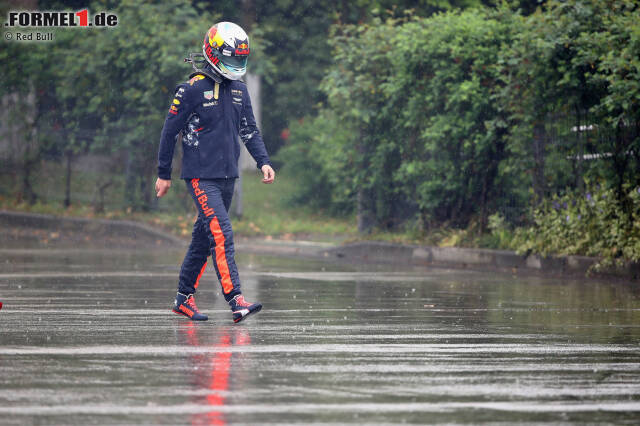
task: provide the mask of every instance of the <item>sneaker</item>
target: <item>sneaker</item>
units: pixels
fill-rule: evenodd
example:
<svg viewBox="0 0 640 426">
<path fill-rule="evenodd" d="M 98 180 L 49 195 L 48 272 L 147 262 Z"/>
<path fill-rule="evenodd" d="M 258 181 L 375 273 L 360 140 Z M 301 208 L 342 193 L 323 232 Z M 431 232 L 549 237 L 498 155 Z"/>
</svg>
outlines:
<svg viewBox="0 0 640 426">
<path fill-rule="evenodd" d="M 187 295 L 181 294 L 183 293 L 178 293 L 175 300 L 173 310 L 174 313 L 186 316 L 194 321 L 205 321 L 209 318 L 205 315 L 200 313 L 196 305 L 195 300 L 193 294 Z"/>
<path fill-rule="evenodd" d="M 250 303 L 244 300 L 244 296 L 240 294 L 234 297 L 229 303 L 232 311 L 233 317 L 233 321 L 236 323 L 242 321 L 246 317 L 251 314 L 261 311 L 262 305 L 258 303 Z"/>
</svg>

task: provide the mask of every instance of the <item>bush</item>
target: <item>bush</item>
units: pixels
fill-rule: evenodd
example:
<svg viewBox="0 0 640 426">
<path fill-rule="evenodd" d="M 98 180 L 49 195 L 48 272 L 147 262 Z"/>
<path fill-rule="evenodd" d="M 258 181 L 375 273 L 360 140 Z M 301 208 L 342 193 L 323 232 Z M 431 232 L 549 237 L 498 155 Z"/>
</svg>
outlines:
<svg viewBox="0 0 640 426">
<path fill-rule="evenodd" d="M 322 86 L 329 101 L 320 110 L 318 117 L 292 128 L 290 142 L 279 158 L 300 178 L 302 187 L 297 201 L 314 203 L 340 211 L 352 210 L 357 203 L 358 213 L 378 228 L 396 228 L 405 220 L 419 217 L 421 229 L 444 223 L 465 227 L 474 216 L 481 216 L 481 226 L 500 200 L 511 191 L 509 169 L 500 166 L 505 156 L 505 121 L 499 119 L 501 109 L 493 99 L 499 86 L 496 63 L 502 46 L 510 42 L 510 18 L 498 19 L 495 12 L 474 10 L 439 14 L 431 18 L 375 19 L 368 25 L 335 27 L 331 40 L 337 64 L 326 76 Z"/>
<path fill-rule="evenodd" d="M 296 186 L 288 201 L 295 205 L 306 205 L 315 210 L 320 210 L 341 215 L 352 213 L 354 209 L 353 179 L 350 174 L 354 166 L 354 159 L 348 149 L 348 136 L 349 128 L 341 123 L 330 110 L 324 110 L 316 117 L 291 124 L 290 143 L 280 150 L 275 159 L 285 164 L 283 172 L 295 176 Z"/>
<path fill-rule="evenodd" d="M 596 256 L 602 258 L 601 266 L 616 264 L 620 265 L 626 261 L 640 262 L 640 188 L 626 187 L 620 202 L 615 190 L 591 185 L 585 193 L 574 192 L 545 201 L 534 213 L 534 225 L 516 230 L 514 245 L 520 253 L 537 253 L 543 255 L 555 254 Z"/>
</svg>

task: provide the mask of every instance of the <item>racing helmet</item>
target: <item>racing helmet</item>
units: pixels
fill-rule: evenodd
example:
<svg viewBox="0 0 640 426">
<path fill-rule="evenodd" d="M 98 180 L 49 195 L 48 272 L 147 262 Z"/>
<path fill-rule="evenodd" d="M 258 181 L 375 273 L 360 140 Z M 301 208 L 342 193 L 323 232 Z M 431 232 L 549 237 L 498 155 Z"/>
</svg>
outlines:
<svg viewBox="0 0 640 426">
<path fill-rule="evenodd" d="M 246 66 L 248 57 L 250 52 L 248 36 L 242 28 L 236 24 L 229 22 L 219 22 L 211 27 L 206 34 L 204 38 L 203 53 L 207 62 L 220 74 L 224 77 L 233 80 L 239 80 L 246 72 Z"/>
</svg>

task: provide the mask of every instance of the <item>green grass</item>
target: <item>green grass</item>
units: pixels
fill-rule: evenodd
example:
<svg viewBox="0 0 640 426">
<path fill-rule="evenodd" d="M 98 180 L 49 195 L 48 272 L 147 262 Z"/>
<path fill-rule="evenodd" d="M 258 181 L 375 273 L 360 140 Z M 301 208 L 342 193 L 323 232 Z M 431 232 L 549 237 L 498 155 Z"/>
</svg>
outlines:
<svg viewBox="0 0 640 426">
<path fill-rule="evenodd" d="M 54 164 L 43 164 L 34 180 L 38 201 L 32 205 L 16 201 L 15 182 L 4 177 L 0 181 L 0 209 L 66 216 L 140 221 L 163 229 L 177 236 L 188 237 L 197 212 L 182 180 L 175 179 L 168 195 L 158 201 L 158 209 L 151 212 L 138 212 L 123 208 L 123 185 L 119 181 L 108 190 L 104 213 L 96 214 L 91 207 L 92 191 L 102 176 L 96 173 L 74 173 L 72 181 L 72 205 L 68 208 L 63 208 L 64 188 L 61 166 Z M 243 174 L 243 217 L 232 217 L 234 233 L 240 236 L 261 236 L 286 239 L 310 239 L 321 241 L 339 240 L 356 237 L 356 217 L 333 217 L 321 211 L 313 211 L 307 207 L 292 206 L 289 202 L 295 188 L 295 179 L 279 172 L 273 184 L 267 185 L 261 182 L 261 173 L 256 170 Z"/>
<path fill-rule="evenodd" d="M 266 185 L 261 182 L 261 173 L 256 170 L 243 173 L 243 217 L 235 217 L 232 213 L 232 223 L 235 235 L 242 236 L 275 238 L 282 239 L 306 239 L 318 241 L 346 241 L 373 240 L 407 244 L 423 244 L 435 246 L 510 248 L 511 234 L 503 226 L 491 233 L 479 234 L 473 225 L 465 229 L 436 229 L 425 232 L 413 230 L 397 231 L 375 231 L 368 235 L 357 234 L 356 216 L 344 217 L 334 217 L 323 211 L 316 211 L 306 206 L 296 206 L 291 203 L 297 181 L 292 177 L 279 172 L 273 184 Z M 74 172 L 72 182 L 72 205 L 66 209 L 62 207 L 64 192 L 63 176 L 59 165 L 48 163 L 41 167 L 34 182 L 39 201 L 32 205 L 16 201 L 15 193 L 16 181 L 5 176 L 0 177 L 0 208 L 10 210 L 78 217 L 114 219 L 139 221 L 162 229 L 177 236 L 188 238 L 196 215 L 196 209 L 183 181 L 175 179 L 168 195 L 157 201 L 157 209 L 151 212 L 138 212 L 123 208 L 123 179 L 119 177 L 108 191 L 104 214 L 95 214 L 91 206 L 94 188 L 105 176 L 98 173 Z"/>
<path fill-rule="evenodd" d="M 244 210 L 242 218 L 237 218 L 233 221 L 234 231 L 242 235 L 264 235 L 277 236 L 282 238 L 307 237 L 318 239 L 331 238 L 337 236 L 356 236 L 356 222 L 354 217 L 332 217 L 324 212 L 314 211 L 306 207 L 292 206 L 290 202 L 296 184 L 295 179 L 283 174 L 278 174 L 274 183 L 267 185 L 261 182 L 261 173 L 257 172 L 246 172 L 243 176 L 243 190 Z"/>
</svg>

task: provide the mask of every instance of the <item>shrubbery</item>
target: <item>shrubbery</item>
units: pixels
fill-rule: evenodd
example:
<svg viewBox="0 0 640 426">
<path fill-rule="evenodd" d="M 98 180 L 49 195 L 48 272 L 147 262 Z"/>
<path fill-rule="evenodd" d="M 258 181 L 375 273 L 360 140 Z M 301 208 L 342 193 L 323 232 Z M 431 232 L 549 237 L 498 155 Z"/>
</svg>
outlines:
<svg viewBox="0 0 640 426">
<path fill-rule="evenodd" d="M 625 201 L 625 207 L 617 201 L 619 197 L 613 190 L 593 185 L 586 193 L 572 193 L 546 200 L 534 213 L 534 225 L 516 231 L 513 245 L 520 253 L 534 252 L 546 255 L 553 254 L 579 254 L 602 257 L 601 267 L 630 260 L 640 260 L 640 188 L 625 187 L 622 196 Z"/>
<path fill-rule="evenodd" d="M 280 158 L 301 180 L 298 197 L 337 211 L 357 210 L 360 231 L 408 226 L 426 231 L 444 227 L 486 229 L 499 217 L 506 219 L 503 229 L 525 226 L 519 235 L 527 251 L 577 253 L 639 259 L 633 234 L 635 208 L 627 194 L 640 183 L 640 7 L 634 2 L 622 0 L 553 0 L 528 17 L 506 7 L 442 13 L 423 19 L 408 14 L 403 18 L 375 19 L 369 24 L 335 26 L 330 41 L 336 62 L 322 83 L 328 101 L 319 108 L 317 117 L 292 130 L 290 141 Z M 571 232 L 571 248 L 562 246 L 565 235 L 558 230 L 557 218 L 548 207 L 559 194 L 585 193 L 584 180 L 598 181 L 610 201 L 604 216 L 585 217 Z M 583 232 L 605 232 L 607 227 L 607 243 L 594 244 Z M 506 244 L 506 235 L 489 240 L 489 245 Z"/>
</svg>

